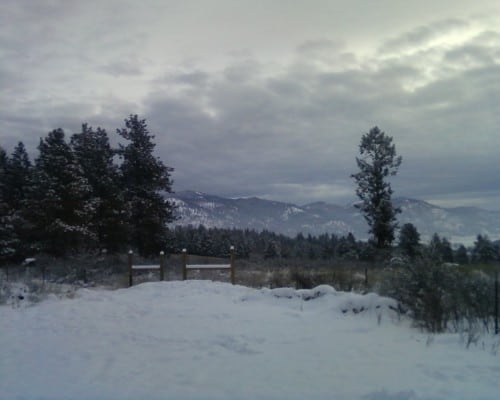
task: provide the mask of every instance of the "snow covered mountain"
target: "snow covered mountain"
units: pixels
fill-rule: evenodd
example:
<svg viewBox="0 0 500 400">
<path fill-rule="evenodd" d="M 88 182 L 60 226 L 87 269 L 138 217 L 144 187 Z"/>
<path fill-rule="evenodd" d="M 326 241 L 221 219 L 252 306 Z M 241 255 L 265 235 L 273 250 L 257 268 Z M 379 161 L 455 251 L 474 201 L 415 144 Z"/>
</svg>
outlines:
<svg viewBox="0 0 500 400">
<path fill-rule="evenodd" d="M 326 232 L 343 235 L 352 232 L 358 239 L 366 239 L 368 229 L 363 217 L 353 205 L 342 206 L 319 202 L 299 206 L 294 204 L 261 199 L 256 197 L 232 199 L 191 191 L 185 191 L 170 195 L 169 199 L 175 202 L 178 207 L 176 212 L 179 218 L 176 225 L 203 225 L 207 227 L 214 227 L 267 230 L 293 236 L 298 233 L 318 235 Z M 421 234 L 423 240 L 427 240 L 436 232 L 454 242 L 467 244 L 471 244 L 479 233 L 486 234 L 492 239 L 498 239 L 500 235 L 500 212 L 488 211 L 474 207 L 442 208 L 420 200 L 404 198 L 395 198 L 394 203 L 403 210 L 398 219 L 401 225 L 408 222 L 413 223 Z"/>
</svg>

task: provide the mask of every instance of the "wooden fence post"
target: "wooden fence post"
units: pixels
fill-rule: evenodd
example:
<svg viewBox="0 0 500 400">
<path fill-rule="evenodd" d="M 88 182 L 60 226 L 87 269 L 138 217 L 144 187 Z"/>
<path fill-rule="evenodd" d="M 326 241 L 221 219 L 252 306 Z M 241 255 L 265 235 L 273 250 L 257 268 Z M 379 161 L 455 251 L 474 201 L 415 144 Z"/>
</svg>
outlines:
<svg viewBox="0 0 500 400">
<path fill-rule="evenodd" d="M 499 303 L 498 292 L 498 266 L 495 272 L 495 287 L 494 291 L 495 299 L 495 334 L 499 334 L 498 316 L 499 312 L 499 306 L 498 301 Z"/>
<path fill-rule="evenodd" d="M 160 272 L 160 281 L 163 281 L 164 279 L 164 267 L 165 255 L 164 251 L 161 251 L 160 254 L 160 266 L 159 264 Z"/>
<path fill-rule="evenodd" d="M 235 250 L 234 246 L 230 246 L 230 276 L 231 282 L 234 286 L 235 282 Z"/>
<path fill-rule="evenodd" d="M 131 249 L 128 253 L 128 259 L 129 277 L 129 286 L 130 288 L 133 284 L 133 273 L 132 269 L 133 263 L 133 252 Z"/>
<path fill-rule="evenodd" d="M 183 267 L 183 280 L 186 280 L 187 278 L 187 249 L 183 248 L 185 249 L 182 249 L 182 253 Z"/>
</svg>

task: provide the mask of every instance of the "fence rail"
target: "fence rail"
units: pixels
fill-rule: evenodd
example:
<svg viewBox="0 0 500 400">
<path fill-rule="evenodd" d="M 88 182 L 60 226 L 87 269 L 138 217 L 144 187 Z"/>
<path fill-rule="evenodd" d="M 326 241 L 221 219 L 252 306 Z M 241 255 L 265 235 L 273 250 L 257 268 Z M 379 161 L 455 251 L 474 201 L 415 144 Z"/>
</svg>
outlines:
<svg viewBox="0 0 500 400">
<path fill-rule="evenodd" d="M 229 264 L 188 264 L 189 256 L 186 249 L 182 249 L 183 269 L 183 280 L 187 280 L 187 274 L 188 270 L 229 270 L 231 283 L 234 285 L 235 283 L 235 255 L 234 246 L 230 246 L 230 251 Z"/>
<path fill-rule="evenodd" d="M 133 265 L 133 252 L 131 249 L 128 254 L 129 286 L 130 288 L 133 284 L 133 274 L 134 270 L 143 270 L 141 271 L 150 270 L 154 270 L 159 269 L 159 280 L 162 281 L 164 280 L 165 258 L 165 254 L 162 250 L 160 253 L 160 259 L 159 264 L 149 265 Z"/>
</svg>

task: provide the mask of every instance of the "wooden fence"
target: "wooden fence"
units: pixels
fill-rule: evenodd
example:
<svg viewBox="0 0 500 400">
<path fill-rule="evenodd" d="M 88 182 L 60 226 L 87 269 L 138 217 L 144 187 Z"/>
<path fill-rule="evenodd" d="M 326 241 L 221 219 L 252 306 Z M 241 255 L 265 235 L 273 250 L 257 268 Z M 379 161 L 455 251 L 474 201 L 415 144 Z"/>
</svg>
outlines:
<svg viewBox="0 0 500 400">
<path fill-rule="evenodd" d="M 230 279 L 232 284 L 235 285 L 235 255 L 234 246 L 230 246 L 230 251 L 229 264 L 188 264 L 189 256 L 186 249 L 182 249 L 183 265 L 183 280 L 187 279 L 188 270 L 228 270 L 230 274 Z"/>
<path fill-rule="evenodd" d="M 131 249 L 128 254 L 128 259 L 129 281 L 129 287 L 133 285 L 133 272 L 138 271 L 159 270 L 159 277 L 160 281 L 164 281 L 165 254 L 162 250 L 160 253 L 160 259 L 159 264 L 151 265 L 133 265 L 133 252 Z"/>
</svg>

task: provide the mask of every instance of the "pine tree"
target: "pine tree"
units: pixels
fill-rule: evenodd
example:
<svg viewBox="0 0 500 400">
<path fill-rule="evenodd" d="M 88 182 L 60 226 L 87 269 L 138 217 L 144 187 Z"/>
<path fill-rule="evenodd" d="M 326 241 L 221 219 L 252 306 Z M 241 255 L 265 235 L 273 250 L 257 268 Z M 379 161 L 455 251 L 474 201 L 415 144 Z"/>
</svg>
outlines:
<svg viewBox="0 0 500 400">
<path fill-rule="evenodd" d="M 417 229 L 414 225 L 410 223 L 405 223 L 402 227 L 399 234 L 399 242 L 398 244 L 403 254 L 407 256 L 412 260 L 416 258 L 420 251 L 420 235 Z"/>
<path fill-rule="evenodd" d="M 451 244 L 449 240 L 445 238 L 442 238 L 440 252 L 441 250 L 441 255 L 443 262 L 448 263 L 453 263 L 454 261 L 453 252 Z"/>
<path fill-rule="evenodd" d="M 441 237 L 436 233 L 434 233 L 429 242 L 428 248 L 428 252 L 431 259 L 432 260 L 439 263 L 443 261 L 442 259 L 441 250 L 442 244 Z"/>
<path fill-rule="evenodd" d="M 7 208 L 7 199 L 6 201 L 7 193 L 7 173 L 8 157 L 6 151 L 0 145 L 0 205 L 0 209 Z"/>
<path fill-rule="evenodd" d="M 4 263 L 11 260 L 14 255 L 19 244 L 19 238 L 16 236 L 14 227 L 12 221 L 12 210 L 7 200 L 9 190 L 7 170 L 8 170 L 8 157 L 6 151 L 0 146 L 0 263 Z"/>
<path fill-rule="evenodd" d="M 153 154 L 155 146 L 153 142 L 154 136 L 150 134 L 145 120 L 140 120 L 137 115 L 131 115 L 125 121 L 125 128 L 117 130 L 118 134 L 129 142 L 126 146 L 121 146 L 120 154 L 123 160 L 120 168 L 122 175 L 124 190 L 124 196 L 128 209 L 129 244 L 136 247 L 140 253 L 145 255 L 155 253 L 161 249 L 164 244 L 167 232 L 166 224 L 173 221 L 173 204 L 164 200 L 164 194 L 172 192 L 172 182 L 170 177 L 173 169 L 167 166 Z"/>
<path fill-rule="evenodd" d="M 325 260 L 334 258 L 336 242 L 337 240 L 336 236 L 333 233 L 330 238 L 330 235 L 326 233 L 321 235 L 320 235 L 318 239 L 320 243 L 321 253 L 321 258 Z"/>
<path fill-rule="evenodd" d="M 264 252 L 264 259 L 273 259 L 279 256 L 280 255 L 279 244 L 275 241 L 273 240 L 268 243 Z"/>
<path fill-rule="evenodd" d="M 478 234 L 472 252 L 472 260 L 475 262 L 485 263 L 489 263 L 498 260 L 499 256 L 499 250 L 492 242 L 487 235 Z"/>
<path fill-rule="evenodd" d="M 23 143 L 19 141 L 8 161 L 6 168 L 6 182 L 7 186 L 6 199 L 10 209 L 10 221 L 13 231 L 13 235 L 18 241 L 16 248 L 16 257 L 21 258 L 31 252 L 31 240 L 32 242 L 31 231 L 32 227 L 27 220 L 27 195 L 31 181 L 32 169 L 32 165 Z"/>
<path fill-rule="evenodd" d="M 339 239 L 335 251 L 337 258 L 345 260 L 357 260 L 359 257 L 358 251 L 358 247 L 354 235 L 349 231 L 348 235 Z"/>
<path fill-rule="evenodd" d="M 357 184 L 356 194 L 362 200 L 361 204 L 356 205 L 362 212 L 369 226 L 376 247 L 382 249 L 390 247 L 395 237 L 394 232 L 397 227 L 396 215 L 401 210 L 393 206 L 391 198 L 393 192 L 390 184 L 387 180 L 388 176 L 395 176 L 402 161 L 402 156 L 396 156 L 395 146 L 392 142 L 392 137 L 388 136 L 377 127 L 373 127 L 367 134 L 362 136 L 359 148 L 361 157 L 355 157 L 360 172 L 352 175 Z"/>
<path fill-rule="evenodd" d="M 89 200 L 91 189 L 70 147 L 66 142 L 64 133 L 62 129 L 56 129 L 49 133 L 46 138 L 41 139 L 38 147 L 39 155 L 35 162 L 35 166 L 28 195 L 29 218 L 35 227 L 35 232 L 40 248 L 54 254 L 64 254 L 70 249 L 77 249 L 95 238 L 89 226 L 95 212 L 93 205 Z"/>
<path fill-rule="evenodd" d="M 453 262 L 453 251 L 450 243 L 448 239 L 442 238 L 435 232 L 429 243 L 429 254 L 432 260 L 439 262 L 445 262 L 449 263 Z"/>
<path fill-rule="evenodd" d="M 126 222 L 124 217 L 125 207 L 119 172 L 118 168 L 113 161 L 116 151 L 111 148 L 107 133 L 104 129 L 98 128 L 94 131 L 89 125 L 83 123 L 81 132 L 72 135 L 70 142 L 75 157 L 90 187 L 89 200 L 95 207 L 94 217 L 90 221 L 90 227 L 97 237 L 97 243 L 99 247 L 114 251 L 121 249 L 125 245 L 126 237 Z"/>
<path fill-rule="evenodd" d="M 467 264 L 469 261 L 467 250 L 464 245 L 460 245 L 457 249 L 454 256 L 455 261 L 460 264 Z"/>
<path fill-rule="evenodd" d="M 6 168 L 6 183 L 8 188 L 6 196 L 7 196 L 7 200 L 12 207 L 18 207 L 26 198 L 26 191 L 29 185 L 32 165 L 23 143 L 19 142 L 7 163 Z"/>
</svg>

